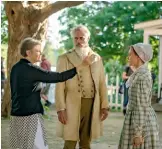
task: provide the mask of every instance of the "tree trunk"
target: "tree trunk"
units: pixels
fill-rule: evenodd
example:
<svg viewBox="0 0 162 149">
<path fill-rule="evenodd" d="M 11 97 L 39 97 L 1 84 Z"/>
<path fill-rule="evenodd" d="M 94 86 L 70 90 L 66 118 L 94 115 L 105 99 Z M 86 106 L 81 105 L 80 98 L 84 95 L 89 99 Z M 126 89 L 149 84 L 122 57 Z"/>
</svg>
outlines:
<svg viewBox="0 0 162 149">
<path fill-rule="evenodd" d="M 10 77 L 10 72 L 13 65 L 21 58 L 18 46 L 21 41 L 22 40 L 27 37 L 32 37 L 37 39 L 39 39 L 42 43 L 46 36 L 47 26 L 47 21 L 46 19 L 52 14 L 64 8 L 78 5 L 84 2 L 77 2 L 73 1 L 69 2 L 64 2 L 62 1 L 51 4 L 50 5 L 48 1 L 31 1 L 26 4 L 22 1 L 7 1 L 5 4 L 5 8 L 6 14 L 8 18 L 8 31 L 9 35 L 8 43 L 8 47 L 7 68 L 7 78 L 8 78 L 6 83 L 4 95 L 2 103 L 2 116 L 6 117 L 10 115 L 11 105 L 10 81 L 9 79 Z"/>
</svg>

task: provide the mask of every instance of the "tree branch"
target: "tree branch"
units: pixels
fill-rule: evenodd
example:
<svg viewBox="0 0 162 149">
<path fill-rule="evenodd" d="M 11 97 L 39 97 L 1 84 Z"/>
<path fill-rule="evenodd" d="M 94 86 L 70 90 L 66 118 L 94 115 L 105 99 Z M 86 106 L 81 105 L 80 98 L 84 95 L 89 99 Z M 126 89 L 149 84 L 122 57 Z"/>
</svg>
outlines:
<svg viewBox="0 0 162 149">
<path fill-rule="evenodd" d="M 33 17 L 32 21 L 36 22 L 34 23 L 42 22 L 47 18 L 54 13 L 58 12 L 58 11 L 63 9 L 66 8 L 76 6 L 81 4 L 85 2 L 83 1 L 59 1 L 48 5 L 42 9 L 38 10 L 38 12 L 33 15 Z"/>
</svg>

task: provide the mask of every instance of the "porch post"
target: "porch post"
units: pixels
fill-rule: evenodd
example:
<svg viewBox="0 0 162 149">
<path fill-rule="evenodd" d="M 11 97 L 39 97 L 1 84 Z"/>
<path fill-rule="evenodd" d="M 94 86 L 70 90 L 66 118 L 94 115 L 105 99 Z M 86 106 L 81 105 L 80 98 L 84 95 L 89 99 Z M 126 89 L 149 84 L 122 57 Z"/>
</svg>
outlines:
<svg viewBox="0 0 162 149">
<path fill-rule="evenodd" d="M 162 36 L 158 36 L 160 37 L 159 42 L 160 40 L 159 54 L 159 76 L 158 80 L 159 78 L 158 83 L 159 81 L 158 88 L 158 99 L 160 96 L 160 89 L 162 82 Z M 162 96 L 159 103 L 161 103 L 162 105 Z"/>
<path fill-rule="evenodd" d="M 144 38 L 143 40 L 144 42 L 144 43 L 148 44 L 149 42 L 149 35 L 145 29 L 144 32 L 144 36 L 143 34 Z"/>
</svg>

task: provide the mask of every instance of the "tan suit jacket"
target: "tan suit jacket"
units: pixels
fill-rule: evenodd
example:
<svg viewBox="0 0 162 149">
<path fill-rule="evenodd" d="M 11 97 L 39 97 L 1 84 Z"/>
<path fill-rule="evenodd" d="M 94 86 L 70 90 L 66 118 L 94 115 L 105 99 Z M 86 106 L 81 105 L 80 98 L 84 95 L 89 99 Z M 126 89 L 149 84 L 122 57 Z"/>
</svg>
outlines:
<svg viewBox="0 0 162 149">
<path fill-rule="evenodd" d="M 80 76 L 80 72 L 78 70 L 78 74 L 73 78 L 65 82 L 56 84 L 55 96 L 56 104 L 56 108 L 58 112 L 61 109 L 66 109 L 67 111 L 67 115 L 68 121 L 66 125 L 64 125 L 59 122 L 58 121 L 57 130 L 57 135 L 60 137 L 64 138 L 64 140 L 71 140 L 78 141 L 79 139 L 80 114 L 81 102 L 81 96 L 80 79 L 79 74 Z M 106 108 L 108 107 L 108 103 L 107 86 L 106 88 L 104 69 L 102 61 L 99 55 L 92 51 L 91 50 L 91 54 L 94 54 L 97 58 L 98 60 L 93 63 L 90 67 L 95 88 L 95 93 L 93 109 L 92 120 L 91 129 L 91 133 L 92 139 L 95 139 L 102 135 L 102 123 L 100 119 L 100 112 L 101 108 Z M 57 71 L 61 72 L 78 66 L 80 63 L 81 65 L 81 60 L 78 56 L 74 50 L 72 51 L 67 53 L 60 56 L 58 60 L 57 67 Z"/>
</svg>

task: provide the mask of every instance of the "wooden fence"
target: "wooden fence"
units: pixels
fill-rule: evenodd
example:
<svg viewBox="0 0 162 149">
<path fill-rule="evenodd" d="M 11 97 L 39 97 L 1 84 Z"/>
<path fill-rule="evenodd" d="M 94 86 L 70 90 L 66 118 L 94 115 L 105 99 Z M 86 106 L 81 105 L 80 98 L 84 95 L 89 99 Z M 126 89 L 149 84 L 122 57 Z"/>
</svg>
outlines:
<svg viewBox="0 0 162 149">
<path fill-rule="evenodd" d="M 123 107 L 123 102 L 124 96 L 123 94 L 119 94 L 119 87 L 120 83 L 119 76 L 116 76 L 116 81 L 115 85 L 116 84 L 115 86 L 111 84 L 108 84 L 108 73 L 106 76 L 106 80 L 108 92 L 108 96 L 109 104 L 111 108 L 112 109 L 116 109 L 117 111 L 117 109 L 121 110 Z"/>
</svg>

